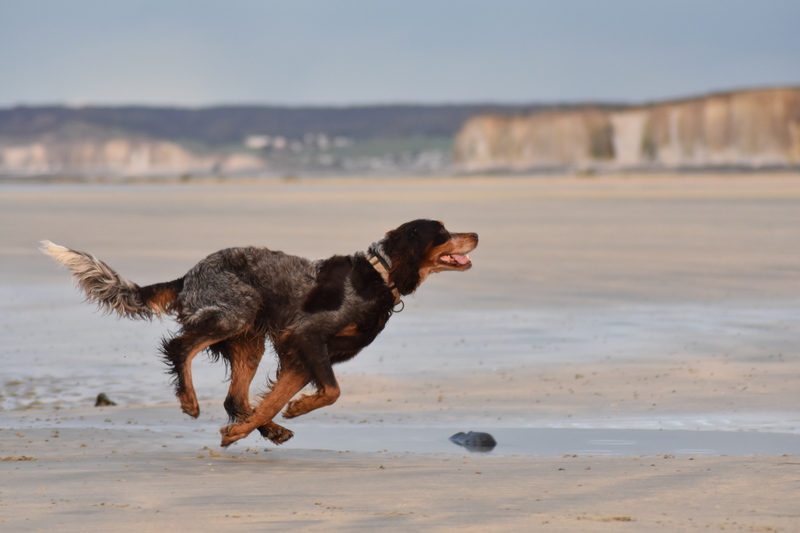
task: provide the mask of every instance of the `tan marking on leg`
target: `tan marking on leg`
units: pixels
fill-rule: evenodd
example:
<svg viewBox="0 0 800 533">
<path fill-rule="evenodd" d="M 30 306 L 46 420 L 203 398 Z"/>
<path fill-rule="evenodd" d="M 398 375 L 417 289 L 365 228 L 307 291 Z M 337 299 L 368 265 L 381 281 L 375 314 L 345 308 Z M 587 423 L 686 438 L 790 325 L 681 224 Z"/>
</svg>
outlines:
<svg viewBox="0 0 800 533">
<path fill-rule="evenodd" d="M 181 386 L 181 390 L 177 395 L 180 402 L 182 411 L 193 418 L 197 418 L 200 413 L 199 405 L 193 385 L 191 365 L 193 359 L 198 353 L 214 343 L 219 342 L 220 338 L 216 340 L 206 341 L 197 345 L 185 359 L 181 367 L 181 371 L 179 377 L 179 382 Z"/>
<path fill-rule="evenodd" d="M 320 390 L 315 394 L 311 395 L 304 395 L 299 398 L 288 403 L 287 407 L 283 414 L 284 418 L 293 418 L 302 415 L 319 408 L 333 404 L 340 396 L 340 388 L 337 386 L 324 388 Z"/>
<path fill-rule="evenodd" d="M 263 335 L 250 333 L 238 338 L 229 340 L 231 349 L 227 355 L 231 366 L 231 379 L 226 404 L 231 398 L 237 408 L 236 422 L 242 423 L 251 417 L 254 411 L 249 400 L 250 387 L 264 352 L 265 344 L 265 339 Z M 263 437 L 279 445 L 293 437 L 293 432 L 270 420 L 264 425 L 257 428 Z"/>
<path fill-rule="evenodd" d="M 229 425 L 221 429 L 222 438 L 221 445 L 226 446 L 248 435 L 257 428 L 267 425 L 296 393 L 300 391 L 308 382 L 307 376 L 303 373 L 295 370 L 285 370 L 280 373 L 277 381 L 270 392 L 264 394 L 260 403 L 247 421 L 240 423 Z"/>
<path fill-rule="evenodd" d="M 244 404 L 248 407 L 250 412 L 236 419 L 240 423 L 251 417 L 254 411 L 249 403 L 249 391 L 252 380 L 257 370 L 258 364 L 253 365 L 239 362 L 238 369 L 238 373 L 232 364 L 231 373 L 231 384 L 229 390 L 229 395 L 239 395 L 234 397 L 243 398 Z M 263 437 L 271 441 L 276 444 L 281 444 L 289 439 L 293 436 L 293 432 L 272 421 L 270 421 L 263 425 L 257 428 Z"/>
<path fill-rule="evenodd" d="M 264 351 L 264 340 L 263 336 L 250 335 L 229 340 L 231 351 L 227 354 L 231 367 L 231 376 L 228 397 L 233 399 L 241 407 L 245 407 L 248 412 L 240 416 L 236 421 L 240 421 L 249 416 L 252 411 L 249 400 L 250 385 L 257 370 Z"/>
</svg>

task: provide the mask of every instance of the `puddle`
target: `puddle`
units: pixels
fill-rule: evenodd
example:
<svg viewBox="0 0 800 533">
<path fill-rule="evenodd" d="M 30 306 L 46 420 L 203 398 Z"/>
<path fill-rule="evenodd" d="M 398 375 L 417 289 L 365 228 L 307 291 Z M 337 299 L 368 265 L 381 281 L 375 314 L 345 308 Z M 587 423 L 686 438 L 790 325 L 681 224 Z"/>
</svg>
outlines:
<svg viewBox="0 0 800 533">
<path fill-rule="evenodd" d="M 317 450 L 348 452 L 465 455 L 502 457 L 510 456 L 561 457 L 566 455 L 626 457 L 649 456 L 717 456 L 800 455 L 800 432 L 755 431 L 704 429 L 655 429 L 576 427 L 521 428 L 517 427 L 445 426 L 321 423 L 292 421 L 288 426 L 296 435 L 279 447 L 255 434 L 230 447 L 232 453 L 251 447 L 279 452 L 284 449 Z M 124 409 L 98 410 L 89 409 L 77 417 L 64 412 L 49 415 L 39 412 L 9 418 L 5 424 L 18 430 L 29 428 L 74 429 L 98 428 L 109 432 L 122 431 L 122 435 L 107 435 L 107 439 L 128 439 L 134 422 L 136 435 L 146 432 L 160 441 L 180 435 L 184 443 L 199 447 L 216 447 L 219 442 L 217 430 L 225 416 L 212 416 L 188 425 L 188 419 L 161 418 L 163 407 L 142 407 L 138 413 L 127 413 Z M 475 451 L 451 441 L 454 435 L 472 431 L 489 433 L 497 445 L 488 451 Z"/>
<path fill-rule="evenodd" d="M 577 455 L 582 456 L 653 456 L 658 455 L 693 456 L 697 455 L 716 456 L 767 455 L 800 454 L 800 434 L 755 432 L 666 430 L 541 428 L 500 428 L 488 430 L 498 443 L 491 452 L 472 452 L 448 440 L 458 430 L 447 428 L 417 427 L 348 427 L 342 426 L 294 425 L 295 437 L 281 447 L 361 452 L 432 453 L 459 455 L 509 456 L 514 455 L 549 456 Z"/>
</svg>

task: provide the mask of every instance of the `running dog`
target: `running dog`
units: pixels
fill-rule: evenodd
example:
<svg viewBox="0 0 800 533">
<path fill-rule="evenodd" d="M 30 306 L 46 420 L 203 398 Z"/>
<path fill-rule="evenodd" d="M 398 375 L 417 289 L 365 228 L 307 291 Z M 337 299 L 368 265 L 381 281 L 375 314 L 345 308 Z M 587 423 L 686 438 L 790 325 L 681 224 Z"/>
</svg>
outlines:
<svg viewBox="0 0 800 533">
<path fill-rule="evenodd" d="M 181 330 L 162 341 L 161 352 L 173 375 L 176 393 L 184 413 L 196 418 L 200 411 L 192 381 L 191 362 L 200 351 L 208 350 L 215 359 L 222 357 L 230 369 L 230 386 L 224 405 L 232 423 L 221 429 L 222 446 L 227 446 L 256 430 L 277 445 L 292 437 L 294 433 L 272 421 L 282 409 L 284 418 L 293 418 L 334 403 L 341 393 L 331 365 L 351 359 L 378 336 L 404 296 L 413 293 L 430 274 L 445 271 L 465 271 L 472 267 L 468 254 L 478 245 L 477 233 L 449 233 L 440 221 L 416 220 L 401 225 L 370 246 L 367 251 L 314 261 L 265 248 L 247 247 L 223 249 L 203 259 L 184 276 L 175 280 L 141 287 L 129 281 L 93 255 L 43 241 L 41 250 L 72 270 L 76 283 L 89 300 L 105 311 L 138 320 L 174 314 Z M 276 378 L 254 409 L 249 402 L 249 387 L 264 353 L 268 338 L 280 360 Z M 308 384 L 313 384 L 317 392 L 291 399 Z"/>
</svg>

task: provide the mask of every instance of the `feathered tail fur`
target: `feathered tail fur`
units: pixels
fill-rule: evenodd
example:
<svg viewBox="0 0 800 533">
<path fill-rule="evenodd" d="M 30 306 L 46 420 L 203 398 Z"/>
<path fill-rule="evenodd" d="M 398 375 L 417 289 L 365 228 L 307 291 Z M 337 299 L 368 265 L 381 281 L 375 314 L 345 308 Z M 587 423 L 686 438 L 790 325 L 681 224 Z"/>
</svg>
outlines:
<svg viewBox="0 0 800 533">
<path fill-rule="evenodd" d="M 124 317 L 136 319 L 151 319 L 166 313 L 171 314 L 177 311 L 178 304 L 177 297 L 183 286 L 183 278 L 169 282 L 142 287 L 124 278 L 105 263 L 89 253 L 77 251 L 46 241 L 42 241 L 40 250 L 72 270 L 76 284 L 85 293 L 87 301 L 93 302 L 106 312 L 114 312 Z"/>
</svg>

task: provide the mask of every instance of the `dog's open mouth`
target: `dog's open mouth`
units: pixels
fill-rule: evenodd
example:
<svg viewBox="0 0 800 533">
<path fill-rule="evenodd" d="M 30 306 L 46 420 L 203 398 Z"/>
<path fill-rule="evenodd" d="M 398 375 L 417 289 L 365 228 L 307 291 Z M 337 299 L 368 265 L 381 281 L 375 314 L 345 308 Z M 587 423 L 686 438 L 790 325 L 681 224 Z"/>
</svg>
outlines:
<svg viewBox="0 0 800 533">
<path fill-rule="evenodd" d="M 446 265 L 457 268 L 467 268 L 471 266 L 471 261 L 468 255 L 448 254 L 439 257 L 439 262 Z"/>
</svg>

